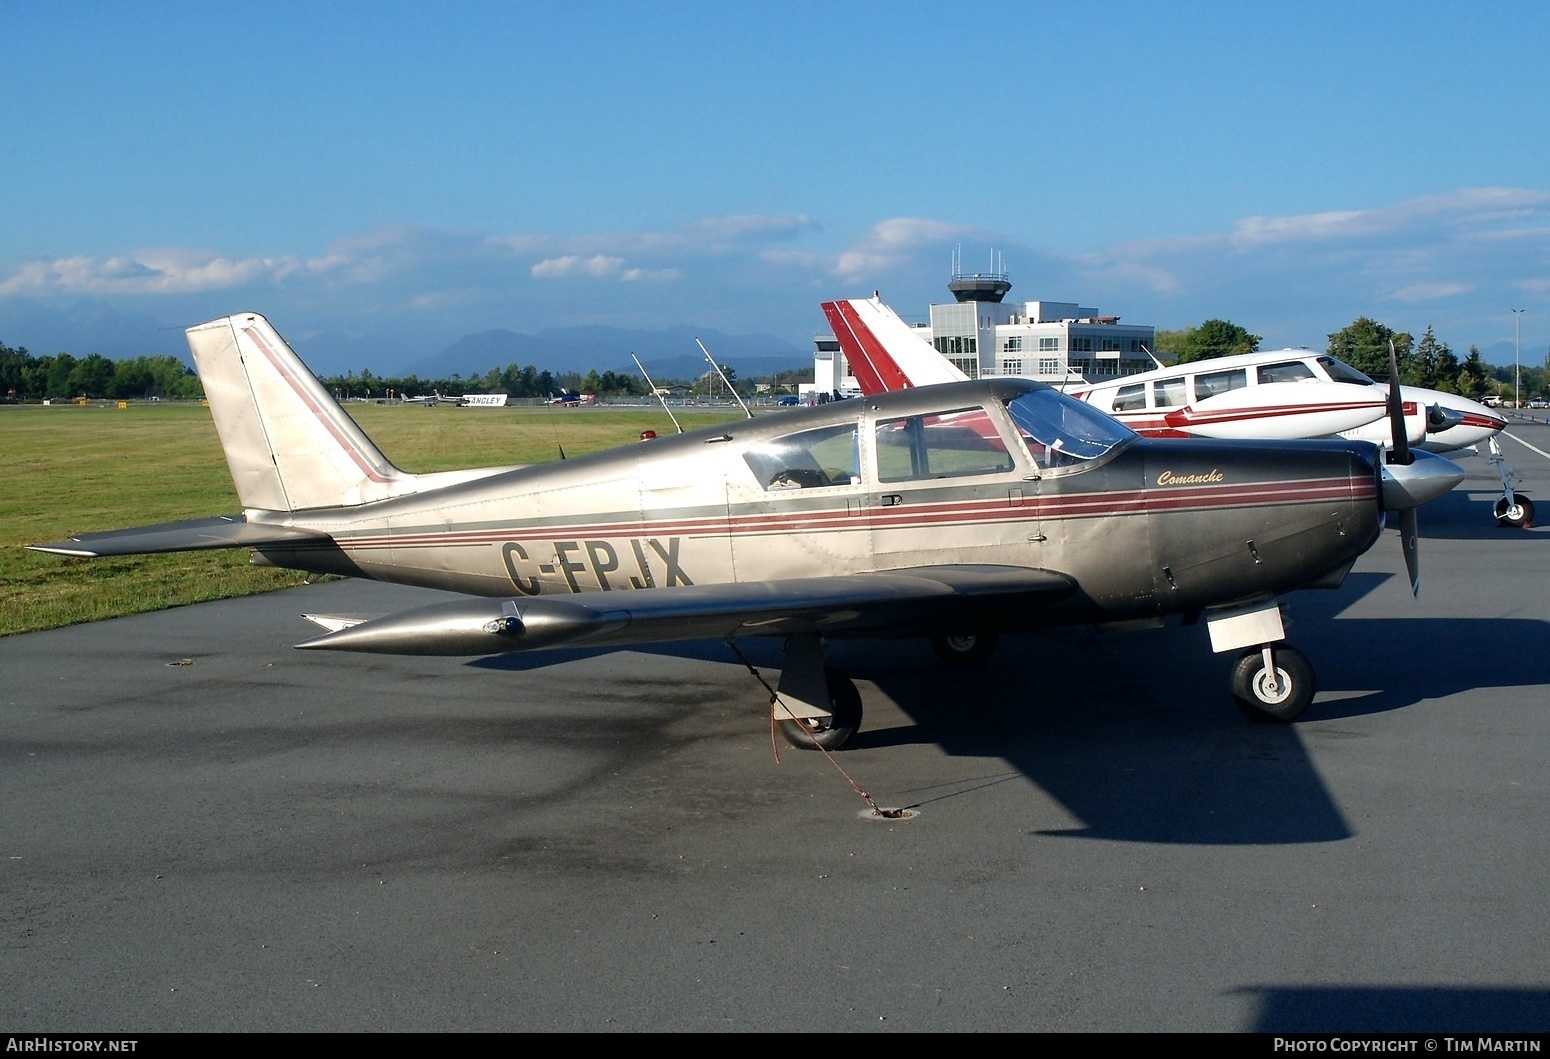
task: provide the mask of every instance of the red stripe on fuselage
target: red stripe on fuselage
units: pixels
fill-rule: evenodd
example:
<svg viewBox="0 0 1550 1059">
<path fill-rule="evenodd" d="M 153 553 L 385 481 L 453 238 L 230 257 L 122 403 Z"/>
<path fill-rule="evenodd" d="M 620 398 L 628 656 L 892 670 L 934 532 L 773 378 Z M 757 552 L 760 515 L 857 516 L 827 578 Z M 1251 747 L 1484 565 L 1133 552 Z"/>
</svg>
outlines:
<svg viewBox="0 0 1550 1059">
<path fill-rule="evenodd" d="M 888 508 L 874 508 L 863 514 L 844 509 L 639 521 L 596 522 L 561 525 L 525 525 L 473 531 L 429 532 L 335 538 L 342 548 L 367 549 L 495 545 L 516 539 L 584 539 L 654 536 L 713 537 L 732 535 L 740 537 L 850 529 L 931 527 L 1001 523 L 1010 521 L 1079 519 L 1106 516 L 1373 499 L 1378 491 L 1374 480 L 1365 476 L 1197 487 L 1170 487 L 1025 498 L 1020 504 L 1007 499 L 931 502 Z"/>
</svg>

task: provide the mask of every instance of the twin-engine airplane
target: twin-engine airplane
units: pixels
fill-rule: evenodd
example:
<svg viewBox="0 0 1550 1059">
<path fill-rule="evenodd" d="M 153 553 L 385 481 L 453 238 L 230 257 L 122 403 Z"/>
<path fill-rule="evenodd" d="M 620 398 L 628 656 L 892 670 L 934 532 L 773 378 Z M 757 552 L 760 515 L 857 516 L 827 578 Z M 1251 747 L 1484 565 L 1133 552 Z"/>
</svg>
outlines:
<svg viewBox="0 0 1550 1059">
<path fill-rule="evenodd" d="M 1384 387 L 1333 356 L 1304 349 L 1286 349 L 1216 358 L 1158 369 L 1097 384 L 1078 383 L 1066 389 L 1073 396 L 1099 408 L 1147 437 L 1234 439 L 1305 439 L 1338 437 L 1390 447 L 1396 434 Z M 967 379 L 961 371 L 875 297 L 825 303 L 822 307 L 864 395 Z M 1409 448 L 1442 454 L 1473 453 L 1482 442 L 1490 445 L 1491 459 L 1502 471 L 1503 498 L 1496 506 L 1497 519 L 1505 525 L 1524 525 L 1533 518 L 1529 498 L 1514 492 L 1511 470 L 1503 467 L 1494 438 L 1507 424 L 1503 415 L 1460 395 L 1402 385 L 1403 431 Z"/>
<path fill-rule="evenodd" d="M 795 746 L 838 748 L 858 729 L 863 707 L 854 683 L 823 661 L 827 638 L 927 637 L 950 664 L 981 663 L 1004 630 L 1082 624 L 1103 628 L 1161 624 L 1167 614 L 1206 619 L 1213 650 L 1243 652 L 1230 680 L 1234 697 L 1252 716 L 1285 721 L 1301 715 L 1316 691 L 1312 667 L 1286 640 L 1277 597 L 1296 588 L 1336 587 L 1379 535 L 1385 507 L 1414 508 L 1415 492 L 1380 484 L 1378 449 L 1365 442 L 1184 441 L 1143 438 L 1103 413 L 1037 382 L 1009 379 L 928 387 L 768 415 L 550 464 L 416 475 L 395 468 L 334 401 L 262 316 L 244 313 L 190 328 L 189 341 L 244 512 L 238 515 L 71 538 L 38 549 L 78 557 L 248 546 L 255 562 L 458 591 L 477 597 L 372 618 L 308 616 L 327 631 L 297 647 L 386 653 L 478 655 L 575 645 L 618 645 L 715 637 L 780 637 L 786 650 L 774 713 Z"/>
</svg>

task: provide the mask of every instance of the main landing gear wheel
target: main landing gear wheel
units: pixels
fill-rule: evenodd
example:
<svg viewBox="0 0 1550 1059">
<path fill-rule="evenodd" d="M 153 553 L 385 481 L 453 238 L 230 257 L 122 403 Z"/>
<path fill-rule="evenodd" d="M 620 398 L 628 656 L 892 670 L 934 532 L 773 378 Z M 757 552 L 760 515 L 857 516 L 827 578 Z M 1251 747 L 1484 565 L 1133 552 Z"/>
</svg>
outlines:
<svg viewBox="0 0 1550 1059">
<path fill-rule="evenodd" d="M 836 668 L 824 667 L 829 704 L 832 714 L 828 717 L 791 719 L 781 720 L 779 726 L 782 735 L 795 748 L 810 750 L 820 749 L 834 751 L 843 747 L 859 728 L 862 720 L 862 702 L 860 694 L 853 682 Z"/>
<path fill-rule="evenodd" d="M 1533 520 L 1535 511 L 1533 503 L 1527 496 L 1513 492 L 1511 502 L 1504 496 L 1496 501 L 1494 512 L 1500 527 L 1520 528 L 1530 525 Z"/>
<path fill-rule="evenodd" d="M 1301 652 L 1286 646 L 1272 648 L 1274 675 L 1264 666 L 1264 649 L 1254 649 L 1241 656 L 1234 668 L 1231 679 L 1232 692 L 1241 710 L 1255 720 L 1284 723 L 1293 721 L 1304 712 L 1314 697 L 1316 686 L 1312 666 Z"/>
<path fill-rule="evenodd" d="M 987 662 L 994 652 L 998 643 L 998 634 L 993 632 L 961 632 L 953 634 L 938 634 L 931 637 L 931 644 L 938 657 L 949 666 L 964 668 L 981 666 Z"/>
</svg>

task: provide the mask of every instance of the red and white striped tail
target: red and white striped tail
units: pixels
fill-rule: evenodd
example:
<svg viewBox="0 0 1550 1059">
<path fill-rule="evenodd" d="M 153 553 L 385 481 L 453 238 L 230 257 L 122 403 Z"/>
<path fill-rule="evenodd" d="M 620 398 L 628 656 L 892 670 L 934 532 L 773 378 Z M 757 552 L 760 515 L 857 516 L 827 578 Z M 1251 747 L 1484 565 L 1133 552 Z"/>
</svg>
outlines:
<svg viewBox="0 0 1550 1059">
<path fill-rule="evenodd" d="M 856 299 L 823 303 L 822 308 L 864 395 L 871 395 L 919 386 L 966 381 L 968 377 L 919 336 L 876 296 L 869 299 Z"/>
</svg>

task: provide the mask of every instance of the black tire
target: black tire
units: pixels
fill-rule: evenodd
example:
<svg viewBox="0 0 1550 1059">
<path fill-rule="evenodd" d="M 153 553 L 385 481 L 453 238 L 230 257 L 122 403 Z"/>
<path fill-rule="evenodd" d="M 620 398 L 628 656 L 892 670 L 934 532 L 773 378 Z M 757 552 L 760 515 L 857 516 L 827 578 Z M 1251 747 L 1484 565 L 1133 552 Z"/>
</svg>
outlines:
<svg viewBox="0 0 1550 1059">
<path fill-rule="evenodd" d="M 933 649 L 939 658 L 949 666 L 957 668 L 979 667 L 986 664 L 998 646 L 998 634 L 993 631 L 962 631 L 957 633 L 932 635 L 931 642 Z"/>
<path fill-rule="evenodd" d="M 860 727 L 862 719 L 862 701 L 858 690 L 851 680 L 838 670 L 826 666 L 825 677 L 832 715 L 826 718 L 790 719 L 779 721 L 780 732 L 790 745 L 798 749 L 835 751 L 841 749 Z"/>
<path fill-rule="evenodd" d="M 1241 710 L 1255 720 L 1284 723 L 1292 722 L 1305 711 L 1316 693 L 1316 682 L 1312 666 L 1301 652 L 1283 645 L 1272 649 L 1278 688 L 1273 694 L 1268 688 L 1261 649 L 1247 651 L 1238 661 L 1231 676 L 1232 693 Z"/>
<path fill-rule="evenodd" d="M 1533 503 L 1526 495 L 1514 493 L 1510 504 L 1505 496 L 1497 500 L 1494 511 L 1499 525 L 1505 528 L 1521 528 L 1532 524 L 1535 511 Z"/>
</svg>

